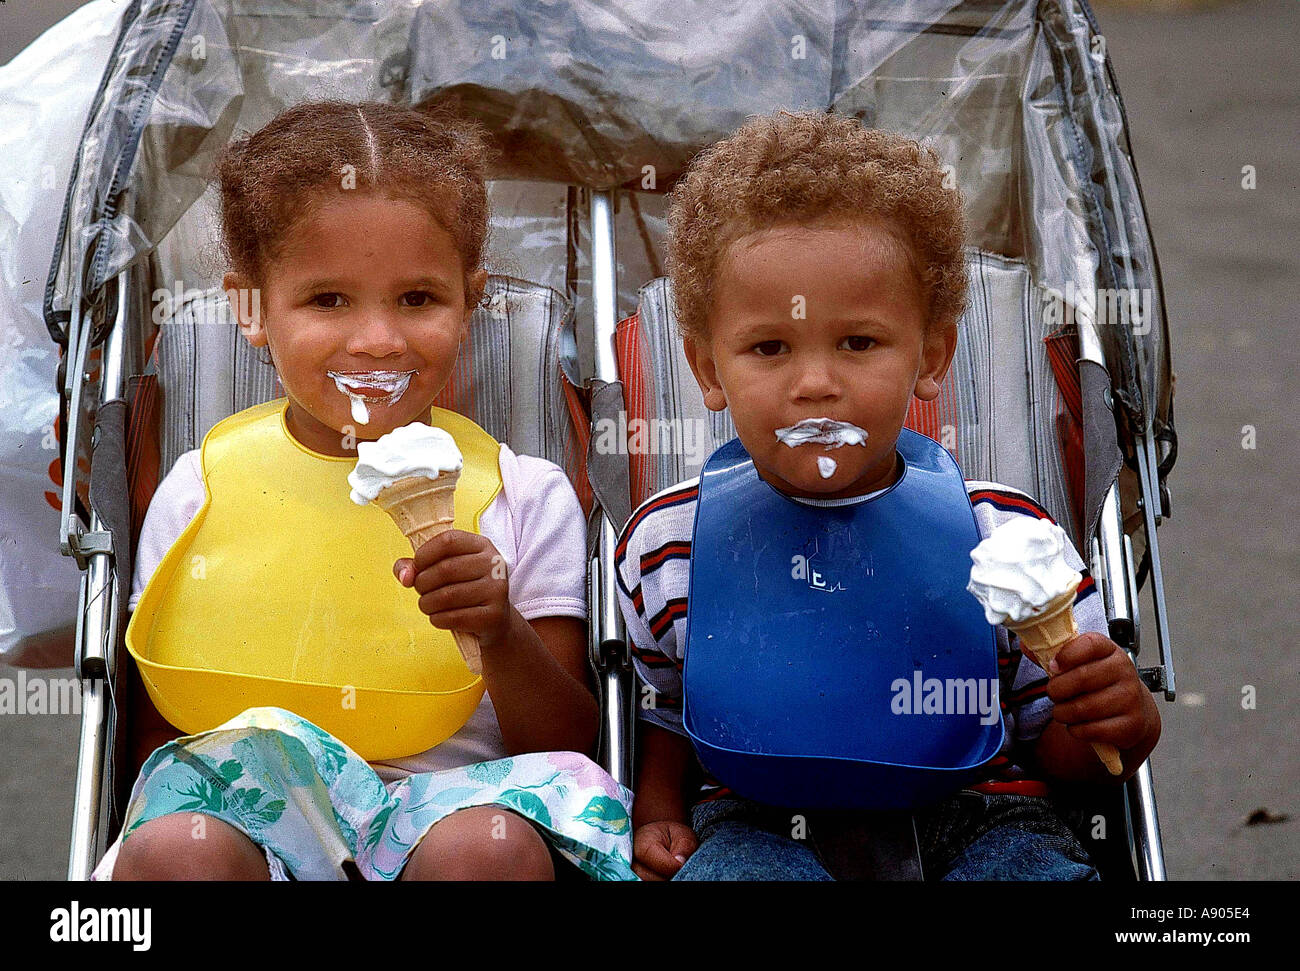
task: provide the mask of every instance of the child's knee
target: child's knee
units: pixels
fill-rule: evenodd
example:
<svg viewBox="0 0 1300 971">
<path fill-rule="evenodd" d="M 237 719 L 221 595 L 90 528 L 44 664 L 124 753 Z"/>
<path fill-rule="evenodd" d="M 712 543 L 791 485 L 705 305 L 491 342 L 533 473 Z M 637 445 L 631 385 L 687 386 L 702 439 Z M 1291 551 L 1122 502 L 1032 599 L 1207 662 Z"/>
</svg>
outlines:
<svg viewBox="0 0 1300 971">
<path fill-rule="evenodd" d="M 799 840 L 735 820 L 723 820 L 711 828 L 707 835 L 702 835 L 700 845 L 674 877 L 674 881 L 831 881 L 831 877 L 812 849 Z"/>
<path fill-rule="evenodd" d="M 161 816 L 141 825 L 121 844 L 113 872 L 113 880 L 195 880 L 270 879 L 263 851 L 238 829 L 217 818 L 201 814 L 177 813 Z"/>
<path fill-rule="evenodd" d="M 499 806 L 482 806 L 459 811 L 436 823 L 417 847 L 402 875 L 402 879 L 416 880 L 554 880 L 554 868 L 546 841 L 528 821 L 516 813 Z"/>
</svg>

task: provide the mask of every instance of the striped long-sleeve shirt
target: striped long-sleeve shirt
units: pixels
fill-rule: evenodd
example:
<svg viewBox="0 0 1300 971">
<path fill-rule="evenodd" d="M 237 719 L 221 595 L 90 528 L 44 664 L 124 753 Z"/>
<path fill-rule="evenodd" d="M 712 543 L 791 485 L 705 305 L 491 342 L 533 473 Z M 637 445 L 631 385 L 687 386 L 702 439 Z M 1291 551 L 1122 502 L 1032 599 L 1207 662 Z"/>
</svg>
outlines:
<svg viewBox="0 0 1300 971">
<path fill-rule="evenodd" d="M 698 492 L 697 478 L 661 491 L 643 503 L 632 515 L 619 538 L 616 554 L 619 600 L 627 626 L 635 670 L 649 704 L 638 704 L 641 718 L 684 736 L 682 724 L 683 669 L 692 535 Z M 1007 733 L 1002 751 L 989 763 L 987 779 L 970 787 L 982 791 L 1046 795 L 1045 782 L 1024 772 L 1025 753 L 1052 719 L 1052 703 L 1046 693 L 1047 673 L 1020 652 L 1015 637 L 1000 625 L 996 631 L 1002 717 Z M 1052 517 L 1028 495 L 998 483 L 968 480 L 966 484 L 981 539 L 995 528 L 1017 516 Z M 1108 633 L 1104 607 L 1094 582 L 1078 553 L 1070 546 L 1066 559 L 1084 577 L 1076 593 L 1074 611 L 1079 631 Z M 727 791 L 713 780 L 707 778 L 702 798 L 715 798 Z"/>
</svg>

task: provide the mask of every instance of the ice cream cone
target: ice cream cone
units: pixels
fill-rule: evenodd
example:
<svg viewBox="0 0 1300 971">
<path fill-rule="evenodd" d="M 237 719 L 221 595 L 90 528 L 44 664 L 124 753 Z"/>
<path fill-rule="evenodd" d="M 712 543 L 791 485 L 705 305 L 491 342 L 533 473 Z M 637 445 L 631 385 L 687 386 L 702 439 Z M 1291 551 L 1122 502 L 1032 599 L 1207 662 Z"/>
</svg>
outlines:
<svg viewBox="0 0 1300 971">
<path fill-rule="evenodd" d="M 411 543 L 414 551 L 434 537 L 452 527 L 454 519 L 454 494 L 460 472 L 441 472 L 436 479 L 421 475 L 401 478 L 384 487 L 373 501 L 388 514 Z"/>
<path fill-rule="evenodd" d="M 431 539 L 452 527 L 454 522 L 454 494 L 460 471 L 443 471 L 434 479 L 422 475 L 405 477 L 395 480 L 381 490 L 373 501 L 390 516 L 411 544 L 413 551 L 417 550 Z M 453 631 L 456 644 L 471 672 L 482 674 L 480 648 L 477 636 L 469 632 Z"/>
<path fill-rule="evenodd" d="M 1037 664 L 1052 677 L 1048 665 L 1062 647 L 1079 635 L 1072 608 L 1077 584 L 1067 591 L 1049 602 L 1039 613 L 1021 622 L 1006 622 L 1005 626 L 1016 633 L 1022 645 L 1031 655 Z M 1123 771 L 1122 761 L 1116 748 L 1108 743 L 1093 742 L 1092 747 L 1111 775 L 1121 775 Z"/>
</svg>

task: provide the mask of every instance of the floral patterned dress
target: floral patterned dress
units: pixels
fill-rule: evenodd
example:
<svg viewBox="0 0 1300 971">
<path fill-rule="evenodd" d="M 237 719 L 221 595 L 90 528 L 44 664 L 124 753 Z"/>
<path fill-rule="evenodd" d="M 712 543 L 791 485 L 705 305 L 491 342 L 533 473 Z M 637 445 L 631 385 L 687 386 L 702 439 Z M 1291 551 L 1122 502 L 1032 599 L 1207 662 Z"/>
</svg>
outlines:
<svg viewBox="0 0 1300 971">
<path fill-rule="evenodd" d="M 133 788 L 121 836 L 98 866 L 91 879 L 110 879 L 118 849 L 144 823 L 167 814 L 195 814 L 219 818 L 238 829 L 264 849 L 273 879 L 346 880 L 350 870 L 370 880 L 395 880 L 431 825 L 459 809 L 491 805 L 504 807 L 527 819 L 558 853 L 594 880 L 636 880 L 630 866 L 632 793 L 584 755 L 571 752 L 530 753 L 433 773 L 415 774 L 386 786 L 368 763 L 331 735 L 298 716 L 279 708 L 252 708 L 213 730 L 177 739 L 152 752 Z"/>
</svg>

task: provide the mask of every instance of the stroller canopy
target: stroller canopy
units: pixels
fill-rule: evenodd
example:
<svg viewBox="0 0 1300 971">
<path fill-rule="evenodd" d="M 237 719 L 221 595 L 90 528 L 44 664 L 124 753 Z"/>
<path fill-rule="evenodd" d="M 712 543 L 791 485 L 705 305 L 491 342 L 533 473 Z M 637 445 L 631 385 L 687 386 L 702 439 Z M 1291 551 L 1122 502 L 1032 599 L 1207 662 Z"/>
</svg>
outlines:
<svg viewBox="0 0 1300 971">
<path fill-rule="evenodd" d="M 203 196 L 216 154 L 235 134 L 257 129 L 289 104 L 326 97 L 411 103 L 451 103 L 486 124 L 502 149 L 499 178 L 662 194 L 701 148 L 733 131 L 749 115 L 778 109 L 835 111 L 921 139 L 948 163 L 966 197 L 970 246 L 1025 260 L 1037 282 L 1062 294 L 1081 329 L 1090 330 L 1111 372 L 1116 396 L 1136 429 L 1163 427 L 1171 409 L 1167 336 L 1155 259 L 1128 147 L 1123 113 L 1100 35 L 1085 3 L 996 0 L 786 0 L 691 3 L 663 0 L 387 0 L 135 0 L 127 10 L 81 142 L 45 296 L 45 319 L 54 339 L 64 344 L 73 307 L 80 299 L 103 328 L 106 287 L 116 274 L 156 249 Z M 513 223 L 520 234 L 515 274 L 543 280 L 525 264 L 555 221 L 553 197 L 518 191 L 497 197 L 496 220 Z M 648 251 L 661 242 L 662 220 L 636 215 Z M 1143 294 L 1145 318 L 1130 318 L 1126 294 Z"/>
</svg>

